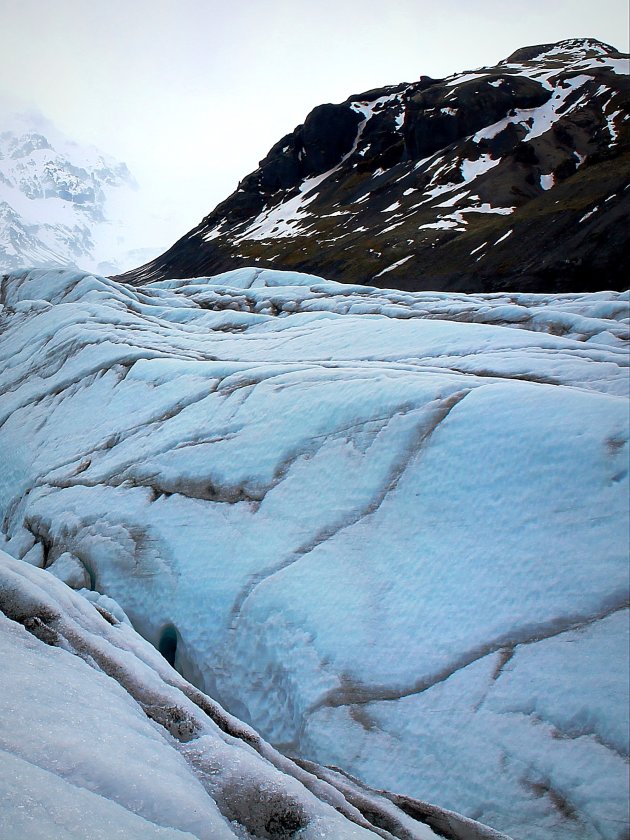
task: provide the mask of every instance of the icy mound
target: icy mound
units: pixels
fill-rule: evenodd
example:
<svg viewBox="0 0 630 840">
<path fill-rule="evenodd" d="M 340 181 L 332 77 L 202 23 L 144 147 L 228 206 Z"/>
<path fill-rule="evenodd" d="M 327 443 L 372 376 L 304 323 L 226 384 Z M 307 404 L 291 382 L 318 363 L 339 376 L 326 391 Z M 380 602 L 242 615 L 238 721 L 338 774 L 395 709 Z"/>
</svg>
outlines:
<svg viewBox="0 0 630 840">
<path fill-rule="evenodd" d="M 628 296 L 614 293 L 560 296 L 411 294 L 249 272 L 236 277 L 165 281 L 135 289 L 89 275 L 21 271 L 2 283 L 0 497 L 6 550 L 78 587 L 94 588 L 119 602 L 138 630 L 158 647 L 181 673 L 278 746 L 298 757 L 340 767 L 371 785 L 436 802 L 521 838 L 619 838 L 627 825 L 628 683 L 627 633 L 628 543 Z"/>
<path fill-rule="evenodd" d="M 203 282 L 212 286 L 223 286 L 234 289 L 268 288 L 290 286 L 310 286 L 327 282 L 323 278 L 300 272 L 277 271 L 268 269 L 261 269 L 248 267 L 225 272 L 209 278 L 203 278 Z M 330 285 L 343 289 L 343 284 L 334 283 Z"/>
<path fill-rule="evenodd" d="M 428 840 L 445 836 L 458 840 L 501 840 L 502 835 L 456 815 L 419 802 L 407 804 L 406 811 L 415 810 L 415 818 L 396 806 L 396 797 L 382 795 L 311 764 L 307 771 L 280 755 L 255 733 L 181 678 L 148 643 L 101 605 L 94 606 L 54 578 L 0 551 L 0 650 L 3 656 L 0 733 L 2 808 L 0 823 L 2 838 L 127 838 L 223 840 L 230 838 L 293 838 L 343 840 L 374 837 Z M 446 832 L 436 834 L 428 823 Z"/>
</svg>

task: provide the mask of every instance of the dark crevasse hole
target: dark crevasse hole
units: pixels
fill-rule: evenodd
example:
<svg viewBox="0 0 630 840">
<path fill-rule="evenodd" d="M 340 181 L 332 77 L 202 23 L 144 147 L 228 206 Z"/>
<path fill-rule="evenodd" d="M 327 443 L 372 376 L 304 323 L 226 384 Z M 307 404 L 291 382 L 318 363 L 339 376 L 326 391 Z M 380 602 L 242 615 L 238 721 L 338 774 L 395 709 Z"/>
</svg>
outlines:
<svg viewBox="0 0 630 840">
<path fill-rule="evenodd" d="M 167 624 L 162 630 L 158 645 L 158 650 L 171 666 L 175 667 L 175 662 L 178 640 L 176 628 L 171 624 Z"/>
</svg>

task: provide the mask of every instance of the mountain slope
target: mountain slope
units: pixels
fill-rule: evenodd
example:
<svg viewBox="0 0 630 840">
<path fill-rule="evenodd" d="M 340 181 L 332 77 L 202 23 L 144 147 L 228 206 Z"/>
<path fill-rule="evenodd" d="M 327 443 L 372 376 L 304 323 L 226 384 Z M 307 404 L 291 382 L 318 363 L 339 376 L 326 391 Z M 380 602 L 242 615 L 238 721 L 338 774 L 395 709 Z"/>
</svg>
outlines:
<svg viewBox="0 0 630 840">
<path fill-rule="evenodd" d="M 435 803 L 495 827 L 520 840 L 621 840 L 628 828 L 628 295 L 613 293 L 557 296 L 403 293 L 339 284 L 308 275 L 243 269 L 211 279 L 158 281 L 136 289 L 107 279 L 70 272 L 19 272 L 2 279 L 0 326 L 0 523 L 6 551 L 79 587 L 95 588 L 118 601 L 140 633 L 164 653 L 181 674 L 283 751 L 320 765 L 334 765 L 374 787 Z"/>
<path fill-rule="evenodd" d="M 304 123 L 279 141 L 232 195 L 158 259 L 124 276 L 127 281 L 206 275 L 248 265 L 314 272 L 333 280 L 407 289 L 577 291 L 626 287 L 630 264 L 630 99 L 629 60 L 609 46 L 588 38 L 521 49 L 500 64 L 438 80 L 430 78 L 355 95 L 339 105 L 323 105 L 311 111 Z"/>
</svg>

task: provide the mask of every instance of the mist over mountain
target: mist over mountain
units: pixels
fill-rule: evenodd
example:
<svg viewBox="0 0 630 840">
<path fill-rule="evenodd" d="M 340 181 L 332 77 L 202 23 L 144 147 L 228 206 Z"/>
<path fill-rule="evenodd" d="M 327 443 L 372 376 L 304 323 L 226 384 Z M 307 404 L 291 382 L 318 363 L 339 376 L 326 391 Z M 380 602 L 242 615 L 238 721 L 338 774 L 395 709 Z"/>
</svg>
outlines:
<svg viewBox="0 0 630 840">
<path fill-rule="evenodd" d="M 66 137 L 36 111 L 21 114 L 5 115 L 0 133 L 0 268 L 7 270 L 28 266 L 79 266 L 103 274 L 125 270 L 159 252 L 159 244 L 146 241 L 152 232 L 143 232 L 142 227 L 154 230 L 149 218 L 140 222 L 139 188 L 127 165 L 93 147 L 79 144 Z"/>
<path fill-rule="evenodd" d="M 295 130 L 278 141 L 255 171 L 243 178 L 238 189 L 163 255 L 124 277 L 132 282 L 169 277 L 188 277 L 215 273 L 247 265 L 312 272 L 332 280 L 414 290 L 435 289 L 473 292 L 503 290 L 578 291 L 625 287 L 630 267 L 630 88 L 627 57 L 595 39 L 582 38 L 520 49 L 499 64 L 440 79 L 427 78 L 352 95 L 342 104 L 317 106 Z"/>
</svg>

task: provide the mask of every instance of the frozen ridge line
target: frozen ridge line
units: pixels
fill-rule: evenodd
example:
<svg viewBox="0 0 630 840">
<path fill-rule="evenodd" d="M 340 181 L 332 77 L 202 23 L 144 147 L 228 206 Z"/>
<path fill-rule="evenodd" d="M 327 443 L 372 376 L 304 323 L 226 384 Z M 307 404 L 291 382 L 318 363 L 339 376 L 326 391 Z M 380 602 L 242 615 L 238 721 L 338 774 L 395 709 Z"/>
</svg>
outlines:
<svg viewBox="0 0 630 840">
<path fill-rule="evenodd" d="M 135 288 L 79 272 L 22 271 L 3 277 L 0 293 L 0 454 L 0 509 L 5 551 L 83 591 L 95 590 L 118 602 L 141 634 L 163 652 L 183 676 L 286 753 L 359 801 L 353 776 L 375 789 L 399 791 L 391 800 L 412 816 L 414 800 L 431 801 L 521 839 L 621 838 L 627 828 L 628 684 L 628 293 L 552 295 L 412 293 L 333 283 L 312 275 L 243 269 L 210 278 L 164 280 Z"/>
</svg>

